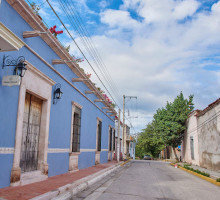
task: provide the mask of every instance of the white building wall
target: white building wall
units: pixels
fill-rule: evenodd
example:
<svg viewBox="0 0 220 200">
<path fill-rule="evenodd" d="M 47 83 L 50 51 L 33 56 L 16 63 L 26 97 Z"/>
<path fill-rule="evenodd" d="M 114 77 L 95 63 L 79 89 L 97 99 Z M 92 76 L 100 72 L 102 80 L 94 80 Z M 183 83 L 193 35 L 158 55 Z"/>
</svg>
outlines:
<svg viewBox="0 0 220 200">
<path fill-rule="evenodd" d="M 202 115 L 198 117 L 198 133 L 199 153 L 199 165 L 205 168 L 217 171 L 220 171 L 220 115 L 219 117 L 220 109 L 220 104 L 218 104 L 211 109 L 206 112 Z"/>
<path fill-rule="evenodd" d="M 199 165 L 199 151 L 198 140 L 197 123 L 197 117 L 195 116 L 197 113 L 197 111 L 194 111 L 190 116 L 187 121 L 187 129 L 184 134 L 184 138 L 182 146 L 181 153 L 182 161 L 196 165 Z M 193 160 L 191 154 L 191 150 L 190 139 L 192 136 L 194 143 L 193 148 L 194 146 L 194 158 Z"/>
</svg>

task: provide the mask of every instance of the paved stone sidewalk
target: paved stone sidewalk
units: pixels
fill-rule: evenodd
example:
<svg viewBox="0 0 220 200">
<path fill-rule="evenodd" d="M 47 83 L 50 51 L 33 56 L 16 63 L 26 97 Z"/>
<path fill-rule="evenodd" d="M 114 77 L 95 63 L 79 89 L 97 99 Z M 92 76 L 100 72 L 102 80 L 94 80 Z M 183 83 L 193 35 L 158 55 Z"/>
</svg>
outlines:
<svg viewBox="0 0 220 200">
<path fill-rule="evenodd" d="M 23 186 L 11 187 L 0 189 L 0 200 L 2 199 L 13 200 L 25 200 L 33 198 L 54 190 L 61 187 L 74 182 L 81 179 L 101 171 L 102 170 L 106 169 L 118 164 L 116 161 L 110 161 L 110 162 L 103 164 L 101 164 L 84 169 L 72 173 L 68 173 L 51 177 L 44 181 L 39 182 L 26 185 Z"/>
</svg>

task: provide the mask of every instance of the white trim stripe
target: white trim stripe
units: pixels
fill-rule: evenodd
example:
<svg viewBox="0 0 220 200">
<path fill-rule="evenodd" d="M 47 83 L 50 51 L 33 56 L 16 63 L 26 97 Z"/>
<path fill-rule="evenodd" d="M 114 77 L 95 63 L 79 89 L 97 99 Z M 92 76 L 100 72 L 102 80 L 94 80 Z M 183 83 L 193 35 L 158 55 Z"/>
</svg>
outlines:
<svg viewBox="0 0 220 200">
<path fill-rule="evenodd" d="M 48 153 L 68 153 L 71 151 L 68 149 L 54 148 L 49 148 L 48 151 Z"/>
<path fill-rule="evenodd" d="M 96 149 L 80 149 L 80 152 L 96 152 Z"/>
<path fill-rule="evenodd" d="M 96 152 L 98 150 L 94 149 L 80 149 L 80 152 Z M 101 149 L 101 152 L 106 151 L 110 151 L 107 149 Z"/>
<path fill-rule="evenodd" d="M 14 154 L 14 148 L 8 147 L 0 147 L 0 154 Z"/>
<path fill-rule="evenodd" d="M 48 153 L 69 153 L 70 151 L 69 149 L 53 148 L 49 148 L 48 151 Z M 14 148 L 7 147 L 4 147 L 0 148 L 0 154 L 14 154 Z M 96 149 L 80 149 L 80 152 L 96 152 Z M 108 149 L 101 149 L 101 151 L 108 151 Z"/>
</svg>

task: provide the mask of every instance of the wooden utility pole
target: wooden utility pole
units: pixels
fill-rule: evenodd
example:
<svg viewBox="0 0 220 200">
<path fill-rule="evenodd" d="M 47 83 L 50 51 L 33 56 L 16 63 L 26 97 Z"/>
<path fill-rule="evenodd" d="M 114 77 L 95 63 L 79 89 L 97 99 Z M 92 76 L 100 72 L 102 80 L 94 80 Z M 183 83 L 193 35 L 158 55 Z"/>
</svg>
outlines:
<svg viewBox="0 0 220 200">
<path fill-rule="evenodd" d="M 120 114 L 121 110 L 119 108 L 118 121 L 118 134 L 117 138 L 118 136 L 117 141 L 118 139 L 117 144 L 117 160 L 119 163 L 120 157 Z"/>
</svg>

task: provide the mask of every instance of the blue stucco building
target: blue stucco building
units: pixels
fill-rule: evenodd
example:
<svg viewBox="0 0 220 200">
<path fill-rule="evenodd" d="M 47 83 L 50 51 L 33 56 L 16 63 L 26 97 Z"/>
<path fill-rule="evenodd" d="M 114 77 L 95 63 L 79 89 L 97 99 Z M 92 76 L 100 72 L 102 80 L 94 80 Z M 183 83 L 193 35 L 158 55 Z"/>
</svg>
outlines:
<svg viewBox="0 0 220 200">
<path fill-rule="evenodd" d="M 32 10 L 24 0 L 0 0 L 0 62 L 3 66 L 0 66 L 0 188 L 28 183 L 46 179 L 48 177 L 70 172 L 92 166 L 96 164 L 108 162 L 112 157 L 115 126 L 114 121 L 115 110 L 112 106 L 103 96 L 60 43 L 54 35 L 50 33 L 47 28 L 41 20 Z M 22 67 L 27 68 L 23 77 L 19 73 Z M 43 32 L 48 32 L 47 34 L 40 34 Z"/>
</svg>

